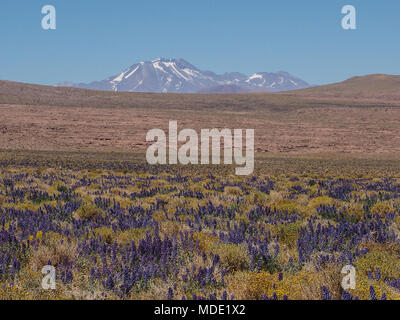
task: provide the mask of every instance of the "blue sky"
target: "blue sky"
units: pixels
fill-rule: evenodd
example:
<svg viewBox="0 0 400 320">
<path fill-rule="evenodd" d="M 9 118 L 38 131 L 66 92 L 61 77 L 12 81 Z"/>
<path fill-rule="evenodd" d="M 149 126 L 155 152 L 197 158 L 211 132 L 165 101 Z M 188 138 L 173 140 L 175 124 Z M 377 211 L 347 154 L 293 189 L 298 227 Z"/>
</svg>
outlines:
<svg viewBox="0 0 400 320">
<path fill-rule="evenodd" d="M 320 84 L 341 81 L 352 76 L 373 73 L 400 74 L 400 0 L 273 0 L 195 0 L 142 1 L 130 0 L 44 0 L 0 0 L 0 79 L 45 84 L 54 84 L 62 81 L 85 82 L 100 80 L 117 73 L 142 60 L 152 60 L 158 57 L 183 58 L 203 70 L 211 70 L 218 73 L 237 71 L 247 74 L 264 71 L 273 72 L 281 70 L 289 72 L 313 84 Z M 41 7 L 48 4 L 54 5 L 57 11 L 57 30 L 45 31 L 41 29 Z M 357 10 L 357 30 L 343 30 L 341 26 L 341 8 L 346 4 L 354 5 Z"/>
</svg>

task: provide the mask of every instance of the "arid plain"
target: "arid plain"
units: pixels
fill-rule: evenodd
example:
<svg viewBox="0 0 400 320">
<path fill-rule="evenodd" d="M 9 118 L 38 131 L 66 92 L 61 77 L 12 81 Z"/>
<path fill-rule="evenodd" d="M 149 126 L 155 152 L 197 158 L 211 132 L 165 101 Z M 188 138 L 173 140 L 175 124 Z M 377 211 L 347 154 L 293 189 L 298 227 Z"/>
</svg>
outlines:
<svg viewBox="0 0 400 320">
<path fill-rule="evenodd" d="M 400 150 L 400 96 L 397 77 L 376 75 L 351 79 L 343 83 L 285 93 L 263 93 L 228 95 L 218 95 L 130 93 L 116 93 L 67 88 L 48 87 L 0 81 L 0 149 L 15 150 L 113 151 L 124 152 L 142 151 L 146 148 L 145 136 L 147 131 L 153 128 L 167 129 L 169 120 L 178 120 L 178 129 L 189 128 L 199 130 L 203 128 L 255 128 L 255 148 L 257 153 L 285 153 L 302 154 L 306 153 L 373 154 L 397 154 Z"/>
</svg>

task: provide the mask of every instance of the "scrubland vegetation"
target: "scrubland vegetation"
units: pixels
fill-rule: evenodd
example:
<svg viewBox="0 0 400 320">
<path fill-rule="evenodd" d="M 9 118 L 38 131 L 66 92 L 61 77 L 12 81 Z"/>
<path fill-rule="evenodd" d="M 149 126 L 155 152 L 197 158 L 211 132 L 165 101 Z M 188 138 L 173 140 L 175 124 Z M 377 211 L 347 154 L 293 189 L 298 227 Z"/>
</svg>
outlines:
<svg viewBox="0 0 400 320">
<path fill-rule="evenodd" d="M 9 152 L 0 154 L 0 298 L 5 299 L 400 299 L 400 181 L 396 162 L 341 161 L 294 159 L 264 159 L 257 162 L 255 175 L 237 178 L 228 167 L 150 167 L 120 156 L 42 153 L 33 158 L 24 153 Z M 341 288 L 342 266 L 352 264 L 357 272 L 356 290 L 345 291 Z M 57 274 L 57 290 L 43 290 L 41 268 L 48 264 L 55 266 Z"/>
</svg>

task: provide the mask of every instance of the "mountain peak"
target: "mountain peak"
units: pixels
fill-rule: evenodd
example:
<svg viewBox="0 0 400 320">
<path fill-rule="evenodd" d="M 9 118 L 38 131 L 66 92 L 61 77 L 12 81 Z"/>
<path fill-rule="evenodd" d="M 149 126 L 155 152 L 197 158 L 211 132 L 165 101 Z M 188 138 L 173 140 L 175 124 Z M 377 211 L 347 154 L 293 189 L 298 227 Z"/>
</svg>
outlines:
<svg viewBox="0 0 400 320">
<path fill-rule="evenodd" d="M 85 84 L 71 85 L 76 87 L 101 90 L 137 92 L 162 92 L 185 93 L 206 92 L 208 88 L 217 88 L 218 90 L 227 91 L 231 90 L 236 92 L 257 91 L 271 91 L 271 92 L 292 90 L 304 88 L 309 86 L 306 82 L 292 76 L 286 72 L 269 73 L 263 72 L 256 73 L 249 77 L 238 72 L 232 72 L 218 75 L 210 71 L 203 71 L 181 58 L 176 59 L 160 57 L 151 61 L 144 61 L 136 64 L 116 75 L 101 81 Z"/>
</svg>

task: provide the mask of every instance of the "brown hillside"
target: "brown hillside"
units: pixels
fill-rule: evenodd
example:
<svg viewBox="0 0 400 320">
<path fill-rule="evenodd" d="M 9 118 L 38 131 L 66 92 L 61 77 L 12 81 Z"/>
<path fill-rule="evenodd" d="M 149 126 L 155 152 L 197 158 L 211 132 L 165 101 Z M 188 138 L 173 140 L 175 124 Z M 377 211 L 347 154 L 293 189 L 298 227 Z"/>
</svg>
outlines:
<svg viewBox="0 0 400 320">
<path fill-rule="evenodd" d="M 400 76 L 380 74 L 375 74 L 371 75 L 354 77 L 339 83 L 309 88 L 296 91 L 292 94 L 299 96 L 312 97 L 346 98 L 357 99 L 370 99 L 393 100 L 397 101 L 400 100 Z"/>
</svg>

